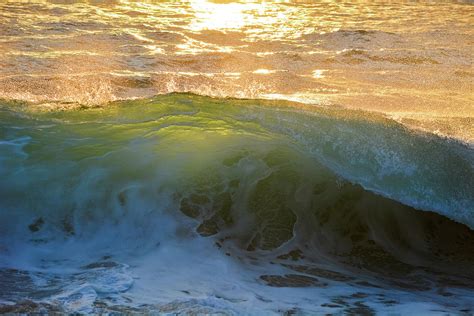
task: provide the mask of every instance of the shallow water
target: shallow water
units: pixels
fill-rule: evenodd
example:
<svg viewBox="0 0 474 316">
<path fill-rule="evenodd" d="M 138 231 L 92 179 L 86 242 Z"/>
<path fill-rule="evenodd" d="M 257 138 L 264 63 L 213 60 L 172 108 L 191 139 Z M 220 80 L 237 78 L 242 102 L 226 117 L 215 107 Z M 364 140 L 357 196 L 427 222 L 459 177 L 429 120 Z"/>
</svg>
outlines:
<svg viewBox="0 0 474 316">
<path fill-rule="evenodd" d="M 474 216 L 473 150 L 469 147 L 428 134 L 410 131 L 394 121 L 356 111 L 321 109 L 274 101 L 216 99 L 186 94 L 174 94 L 144 100 L 120 102 L 101 108 L 57 112 L 32 110 L 29 104 L 3 103 L 1 108 L 0 255 L 2 289 L 0 293 L 4 311 L 77 311 L 86 313 L 103 311 L 235 313 L 270 314 L 292 311 L 302 314 L 340 312 L 357 313 L 417 311 L 435 313 L 472 312 L 473 277 Z"/>
</svg>

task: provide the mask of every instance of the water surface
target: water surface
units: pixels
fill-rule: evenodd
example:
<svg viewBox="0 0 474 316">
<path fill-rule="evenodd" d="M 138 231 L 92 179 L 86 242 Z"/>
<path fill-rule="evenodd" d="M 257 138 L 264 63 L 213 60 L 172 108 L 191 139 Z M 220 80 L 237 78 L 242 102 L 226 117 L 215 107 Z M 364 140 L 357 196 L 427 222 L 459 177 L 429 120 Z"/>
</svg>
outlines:
<svg viewBox="0 0 474 316">
<path fill-rule="evenodd" d="M 409 126 L 452 137 L 471 144 L 474 136 L 473 75 L 473 36 L 472 17 L 474 8 L 470 2 L 399 2 L 305 1 L 231 2 L 191 1 L 187 2 L 119 1 L 2 1 L 0 7 L 0 97 L 47 103 L 53 101 L 100 105 L 112 100 L 148 97 L 169 92 L 192 92 L 197 94 L 222 97 L 289 99 L 313 104 L 359 108 L 383 113 Z"/>
<path fill-rule="evenodd" d="M 473 5 L 468 2 L 398 2 L 301 1 L 237 2 L 69 1 L 0 1 L 0 313 L 176 313 L 233 315 L 326 314 L 473 314 L 474 285 L 474 114 L 472 86 Z"/>
</svg>

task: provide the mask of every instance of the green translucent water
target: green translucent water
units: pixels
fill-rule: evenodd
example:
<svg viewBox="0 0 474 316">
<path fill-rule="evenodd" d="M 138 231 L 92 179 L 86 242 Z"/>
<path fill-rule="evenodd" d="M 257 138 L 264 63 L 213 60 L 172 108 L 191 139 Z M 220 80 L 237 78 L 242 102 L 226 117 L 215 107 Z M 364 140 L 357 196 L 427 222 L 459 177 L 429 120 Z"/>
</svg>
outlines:
<svg viewBox="0 0 474 316">
<path fill-rule="evenodd" d="M 1 151 L 4 201 L 10 201 L 27 191 L 29 195 L 58 194 L 64 189 L 74 193 L 78 180 L 88 174 L 90 183 L 79 183 L 117 191 L 123 183 L 155 181 L 156 173 L 164 173 L 172 188 L 186 187 L 203 173 L 208 179 L 197 180 L 197 186 L 207 186 L 198 181 L 213 181 L 212 178 L 231 178 L 247 172 L 252 178 L 245 186 L 254 185 L 257 193 L 264 190 L 270 181 L 290 185 L 301 180 L 301 175 L 314 168 L 317 177 L 326 178 L 325 173 L 336 174 L 346 180 L 415 207 L 435 211 L 468 225 L 473 225 L 474 195 L 473 151 L 469 148 L 431 136 L 409 132 L 394 122 L 361 112 L 294 107 L 289 103 L 250 100 L 214 99 L 191 95 L 174 94 L 145 100 L 113 103 L 101 108 L 70 111 L 45 112 L 23 109 L 22 105 L 6 104 L 2 107 L 0 133 L 2 140 Z M 275 196 L 286 196 L 295 193 L 287 188 L 278 188 Z M 250 209 L 268 203 L 263 197 L 250 203 Z M 276 199 L 268 197 L 273 203 L 282 204 Z"/>
</svg>

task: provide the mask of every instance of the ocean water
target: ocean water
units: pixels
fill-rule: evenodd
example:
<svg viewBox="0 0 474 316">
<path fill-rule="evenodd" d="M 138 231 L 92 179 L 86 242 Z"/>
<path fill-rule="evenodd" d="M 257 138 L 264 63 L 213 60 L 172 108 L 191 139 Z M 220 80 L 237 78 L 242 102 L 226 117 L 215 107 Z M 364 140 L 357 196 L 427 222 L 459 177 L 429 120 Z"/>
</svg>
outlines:
<svg viewBox="0 0 474 316">
<path fill-rule="evenodd" d="M 465 2 L 395 3 L 369 2 L 258 2 L 0 1 L 0 313 L 118 313 L 250 315 L 389 314 L 472 314 L 474 310 L 474 114 L 472 84 L 472 4 Z"/>
</svg>

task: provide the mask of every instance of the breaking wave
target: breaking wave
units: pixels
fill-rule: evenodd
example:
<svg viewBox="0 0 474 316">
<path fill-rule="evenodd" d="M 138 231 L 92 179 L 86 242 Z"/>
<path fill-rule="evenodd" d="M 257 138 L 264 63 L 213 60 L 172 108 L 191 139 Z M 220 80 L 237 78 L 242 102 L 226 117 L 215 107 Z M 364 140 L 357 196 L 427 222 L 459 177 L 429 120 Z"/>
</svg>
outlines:
<svg viewBox="0 0 474 316">
<path fill-rule="evenodd" d="M 25 104 L 4 102 L 0 109 L 0 250 L 1 278 L 15 289 L 0 293 L 3 311 L 25 311 L 58 310 L 86 312 L 110 310 L 231 312 L 235 308 L 252 312 L 290 310 L 296 306 L 307 312 L 362 309 L 387 311 L 395 305 L 406 306 L 412 301 L 424 304 L 426 297 L 436 297 L 442 311 L 472 309 L 468 297 L 472 293 L 474 228 L 474 152 L 470 147 L 429 134 L 414 132 L 391 120 L 370 113 L 341 109 L 312 108 L 287 102 L 252 100 L 217 99 L 187 94 L 172 94 L 148 99 L 112 103 L 108 107 L 67 111 L 37 111 Z M 335 288 L 330 294 L 319 294 L 323 300 L 318 308 L 303 298 L 329 287 Z M 295 288 L 288 298 L 278 303 L 279 287 Z M 355 300 L 379 295 L 379 306 L 370 306 Z M 229 276 L 229 259 L 240 272 Z M 416 293 L 404 302 L 398 292 Z M 190 264 L 200 271 L 199 276 L 189 269 Z M 210 277 L 217 292 L 208 288 Z M 299 289 L 307 287 L 314 289 L 302 294 Z M 451 296 L 454 291 L 458 297 L 454 305 Z M 167 285 L 156 288 L 156 280 Z M 390 295 L 397 296 L 397 302 L 391 302 Z M 31 300 L 19 303 L 19 297 Z"/>
</svg>

